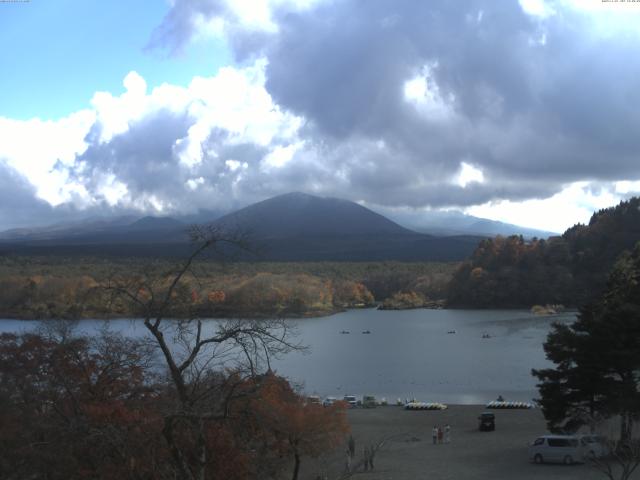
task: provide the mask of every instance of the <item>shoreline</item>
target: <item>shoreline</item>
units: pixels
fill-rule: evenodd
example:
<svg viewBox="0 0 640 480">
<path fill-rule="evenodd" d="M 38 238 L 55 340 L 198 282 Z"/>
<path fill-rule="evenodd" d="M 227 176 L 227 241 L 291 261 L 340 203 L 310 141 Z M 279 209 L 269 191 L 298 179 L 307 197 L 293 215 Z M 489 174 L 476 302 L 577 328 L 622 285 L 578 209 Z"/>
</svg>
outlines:
<svg viewBox="0 0 640 480">
<path fill-rule="evenodd" d="M 316 318 L 325 318 L 349 311 L 370 310 L 376 310 L 392 312 L 397 311 L 424 310 L 429 311 L 437 310 L 452 311 L 498 311 L 502 312 L 511 311 L 531 314 L 533 318 L 545 319 L 578 313 L 579 309 L 567 308 L 561 312 L 542 314 L 533 313 L 528 307 L 482 308 L 477 308 L 453 306 L 437 307 L 427 307 L 423 306 L 407 308 L 381 308 L 379 304 L 362 307 L 337 307 L 331 310 L 309 311 L 301 314 L 287 313 L 276 313 L 272 314 L 261 312 L 249 312 L 245 314 L 225 315 L 205 315 L 193 318 L 204 320 L 239 320 L 243 319 L 247 320 L 274 319 L 297 320 Z M 23 321 L 27 322 L 34 321 L 84 321 L 101 320 L 105 321 L 116 320 L 143 320 L 145 317 L 127 316 L 121 314 L 107 315 L 96 314 L 77 317 L 49 317 L 35 318 L 24 315 L 14 315 L 0 312 L 0 320 Z M 189 317 L 167 317 L 166 320 L 184 320 Z"/>
</svg>

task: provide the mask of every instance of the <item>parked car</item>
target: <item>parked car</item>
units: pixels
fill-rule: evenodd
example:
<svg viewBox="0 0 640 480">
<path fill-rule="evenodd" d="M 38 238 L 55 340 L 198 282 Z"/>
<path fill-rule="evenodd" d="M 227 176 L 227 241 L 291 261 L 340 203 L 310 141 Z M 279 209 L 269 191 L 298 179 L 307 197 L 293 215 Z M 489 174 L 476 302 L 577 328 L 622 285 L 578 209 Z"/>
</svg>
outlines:
<svg viewBox="0 0 640 480">
<path fill-rule="evenodd" d="M 326 397 L 322 404 L 326 407 L 334 405 L 337 400 L 335 397 L 334 397 L 328 396 L 330 397 Z"/>
<path fill-rule="evenodd" d="M 362 402 L 362 406 L 365 408 L 373 408 L 377 407 L 377 404 L 375 396 L 371 395 L 364 395 L 363 398 Z"/>
<path fill-rule="evenodd" d="M 611 451 L 609 446 L 605 438 L 598 435 L 588 434 L 579 436 L 582 447 L 583 447 L 584 451 L 585 458 L 601 458 L 610 455 Z"/>
<path fill-rule="evenodd" d="M 569 465 L 583 462 L 584 456 L 584 451 L 579 437 L 575 436 L 561 435 L 545 435 L 538 438 L 528 446 L 529 459 L 535 463 L 555 462 Z"/>
<path fill-rule="evenodd" d="M 349 408 L 355 408 L 357 405 L 358 404 L 356 396 L 352 395 L 346 395 L 343 397 L 343 401 L 347 403 Z"/>
<path fill-rule="evenodd" d="M 321 405 L 322 404 L 321 400 L 319 396 L 312 395 L 307 397 L 307 402 L 308 404 L 312 404 Z"/>
<path fill-rule="evenodd" d="M 479 431 L 495 431 L 495 417 L 494 413 L 490 412 L 482 412 L 478 418 L 479 422 Z"/>
</svg>

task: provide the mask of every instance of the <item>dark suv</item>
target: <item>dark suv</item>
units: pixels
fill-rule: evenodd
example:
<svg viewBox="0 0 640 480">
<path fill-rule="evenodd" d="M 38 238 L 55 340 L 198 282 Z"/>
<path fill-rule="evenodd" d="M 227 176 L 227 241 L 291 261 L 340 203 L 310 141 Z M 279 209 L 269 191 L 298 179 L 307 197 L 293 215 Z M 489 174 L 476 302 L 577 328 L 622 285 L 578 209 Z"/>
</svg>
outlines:
<svg viewBox="0 0 640 480">
<path fill-rule="evenodd" d="M 479 422 L 479 431 L 491 431 L 495 430 L 495 417 L 494 413 L 490 412 L 482 412 L 478 418 Z"/>
</svg>

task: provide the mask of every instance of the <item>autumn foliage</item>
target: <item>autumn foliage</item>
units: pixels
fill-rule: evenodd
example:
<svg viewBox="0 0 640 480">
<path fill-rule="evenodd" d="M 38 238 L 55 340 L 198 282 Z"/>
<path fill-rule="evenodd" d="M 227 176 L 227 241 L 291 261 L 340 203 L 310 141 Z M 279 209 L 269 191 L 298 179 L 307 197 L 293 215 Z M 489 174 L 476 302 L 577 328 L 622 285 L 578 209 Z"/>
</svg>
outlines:
<svg viewBox="0 0 640 480">
<path fill-rule="evenodd" d="M 175 478 L 176 472 L 163 432 L 163 419 L 175 406 L 173 389 L 153 364 L 153 352 L 142 342 L 104 332 L 92 338 L 61 334 L 2 334 L 0 338 L 0 479 L 142 479 Z M 206 478 L 238 479 L 269 478 L 288 472 L 287 477 L 304 456 L 315 456 L 334 448 L 343 440 L 348 427 L 344 410 L 339 406 L 326 408 L 306 404 L 284 378 L 269 373 L 251 378 L 243 378 L 231 372 L 211 372 L 207 381 L 223 398 L 233 387 L 234 393 L 227 415 L 204 423 L 208 463 Z M 188 422 L 177 422 L 174 434 L 185 452 L 194 441 Z"/>
<path fill-rule="evenodd" d="M 20 336 L 3 334 L 0 341 L 0 478 L 46 478 L 92 478 L 154 478 L 154 457 L 161 448 L 156 440 L 159 432 L 159 418 L 149 406 L 158 399 L 159 393 L 152 385 L 144 369 L 144 350 L 133 341 L 109 335 L 92 340 L 85 338 L 56 338 L 34 334 Z"/>
<path fill-rule="evenodd" d="M 196 311 L 199 316 L 216 317 L 306 316 L 325 315 L 343 309 L 369 306 L 381 302 L 399 292 L 413 292 L 428 300 L 444 299 L 447 284 L 455 267 L 453 264 L 383 262 L 369 263 L 245 263 L 222 267 L 212 262 L 202 261 L 193 267 L 197 276 L 181 279 L 181 289 L 173 295 L 172 316 L 186 318 Z M 137 312 L 124 299 L 114 299 L 104 294 L 104 288 L 115 280 L 119 283 L 144 284 L 153 278 L 155 295 L 169 287 L 172 266 L 165 259 L 149 265 L 133 259 L 96 258 L 20 257 L 0 257 L 0 317 L 36 319 L 65 318 L 103 318 L 136 316 Z M 151 290 L 140 287 L 135 294 L 141 301 L 151 301 Z"/>
<path fill-rule="evenodd" d="M 594 213 L 588 225 L 577 224 L 559 236 L 542 239 L 525 240 L 522 236 L 498 237 L 482 241 L 469 259 L 461 265 L 454 275 L 449 287 L 448 299 L 450 304 L 469 307 L 530 307 L 536 304 L 560 304 L 574 306 L 586 303 L 604 291 L 608 273 L 621 253 L 632 248 L 640 239 L 640 198 L 636 197 L 612 207 Z"/>
</svg>

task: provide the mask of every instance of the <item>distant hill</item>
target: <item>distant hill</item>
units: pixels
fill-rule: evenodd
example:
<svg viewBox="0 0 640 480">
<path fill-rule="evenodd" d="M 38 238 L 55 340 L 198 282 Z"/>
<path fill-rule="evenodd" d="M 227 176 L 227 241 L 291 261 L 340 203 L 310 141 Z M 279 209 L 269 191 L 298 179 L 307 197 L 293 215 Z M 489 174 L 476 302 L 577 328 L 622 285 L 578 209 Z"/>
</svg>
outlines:
<svg viewBox="0 0 640 480">
<path fill-rule="evenodd" d="M 324 198 L 297 192 L 293 192 L 275 197 L 256 203 L 224 216 L 217 220 L 214 224 L 230 228 L 239 227 L 250 231 L 260 238 L 268 239 L 273 238 L 343 235 L 415 235 L 416 233 L 401 226 L 385 217 L 354 202 L 336 198 Z"/>
<path fill-rule="evenodd" d="M 186 225 L 182 222 L 173 218 L 167 217 L 157 217 L 147 216 L 135 221 L 124 228 L 123 231 L 156 231 L 163 230 L 168 231 L 184 229 Z"/>
<path fill-rule="evenodd" d="M 187 236 L 184 231 L 188 225 L 180 221 L 169 217 L 140 217 L 127 216 L 108 219 L 91 219 L 83 221 L 30 229 L 17 229 L 0 232 L 0 248 L 6 250 L 11 247 L 22 251 L 30 248 L 46 252 L 47 248 L 52 250 L 59 249 L 67 251 L 71 246 L 100 245 L 119 245 L 147 243 L 178 243 L 187 241 Z"/>
<path fill-rule="evenodd" d="M 498 221 L 481 218 L 465 214 L 459 211 L 428 211 L 415 214 L 393 217 L 397 222 L 418 232 L 439 236 L 465 235 L 488 236 L 498 236 L 521 235 L 526 238 L 547 238 L 551 236 L 558 236 L 557 232 L 533 229 Z"/>
<path fill-rule="evenodd" d="M 28 241 L 47 240 L 103 231 L 123 226 L 127 226 L 136 221 L 140 217 L 132 216 L 118 216 L 109 218 L 90 218 L 73 222 L 68 222 L 58 223 L 42 227 L 24 228 L 19 228 L 7 230 L 0 233 L 0 241 Z"/>
<path fill-rule="evenodd" d="M 325 198 L 299 193 L 290 193 L 259 202 L 217 219 L 213 223 L 217 228 L 248 233 L 254 246 L 258 247 L 261 255 L 244 258 L 290 261 L 351 260 L 355 261 L 378 260 L 430 260 L 450 261 L 465 259 L 483 237 L 459 236 L 439 237 L 418 233 L 403 227 L 383 216 L 353 202 L 335 198 Z M 177 219 L 145 217 L 125 222 L 103 223 L 26 232 L 6 232 L 0 239 L 0 251 L 31 253 L 69 253 L 150 256 L 185 255 L 190 249 L 186 232 L 187 224 Z"/>
<path fill-rule="evenodd" d="M 640 198 L 636 197 L 612 207 L 594 213 L 588 225 L 577 225 L 569 229 L 561 236 L 528 242 L 520 237 L 499 237 L 482 241 L 470 257 L 455 274 L 449 288 L 449 302 L 454 305 L 469 307 L 529 307 L 535 304 L 561 304 L 575 306 L 583 304 L 602 291 L 608 274 L 616 260 L 623 251 L 632 249 L 640 239 Z"/>
<path fill-rule="evenodd" d="M 421 234 L 405 228 L 387 218 L 351 201 L 334 198 L 326 198 L 296 192 L 278 196 L 249 206 L 218 219 L 214 224 L 220 228 L 245 231 L 260 245 L 266 258 L 285 261 L 314 260 L 362 261 L 367 260 L 440 260 L 445 261 L 460 260 L 470 253 L 481 238 L 470 236 L 456 236 L 444 238 Z"/>
</svg>

